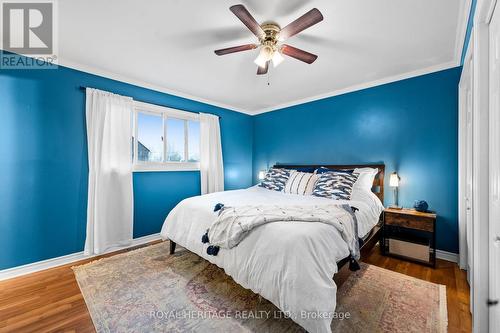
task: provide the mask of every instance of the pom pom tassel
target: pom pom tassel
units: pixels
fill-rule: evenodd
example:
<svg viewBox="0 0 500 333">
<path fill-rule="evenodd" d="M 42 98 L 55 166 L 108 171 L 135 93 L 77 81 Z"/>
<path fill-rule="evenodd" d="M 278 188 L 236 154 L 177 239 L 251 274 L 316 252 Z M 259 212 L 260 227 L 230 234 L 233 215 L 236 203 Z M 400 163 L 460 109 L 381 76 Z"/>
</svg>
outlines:
<svg viewBox="0 0 500 333">
<path fill-rule="evenodd" d="M 355 271 L 360 270 L 360 266 L 359 264 L 355 259 L 351 257 L 349 261 L 349 267 L 350 271 Z"/>
<path fill-rule="evenodd" d="M 202 243 L 208 243 L 209 241 L 208 234 L 208 230 L 202 237 Z"/>
<path fill-rule="evenodd" d="M 220 210 L 224 207 L 224 204 L 220 203 L 217 203 L 214 208 L 214 212 L 216 212 Z"/>
<path fill-rule="evenodd" d="M 215 256 L 217 255 L 220 249 L 219 246 L 215 246 L 211 245 L 209 246 L 208 246 L 207 250 L 207 254 Z"/>
</svg>

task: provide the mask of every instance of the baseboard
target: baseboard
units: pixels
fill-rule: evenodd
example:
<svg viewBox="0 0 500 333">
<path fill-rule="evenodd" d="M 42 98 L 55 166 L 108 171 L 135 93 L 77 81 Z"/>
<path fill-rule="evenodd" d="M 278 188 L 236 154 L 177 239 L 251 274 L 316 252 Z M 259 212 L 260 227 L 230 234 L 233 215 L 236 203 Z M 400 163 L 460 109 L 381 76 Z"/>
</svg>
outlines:
<svg viewBox="0 0 500 333">
<path fill-rule="evenodd" d="M 436 258 L 452 262 L 457 263 L 458 263 L 459 259 L 459 257 L 458 253 L 449 252 L 437 249 L 436 252 Z"/>
<path fill-rule="evenodd" d="M 98 255 L 85 255 L 83 251 L 81 252 L 75 253 L 28 264 L 7 269 L 0 270 L 0 281 L 36 272 L 71 263 L 81 260 L 91 258 Z M 136 246 L 144 244 L 161 239 L 159 233 L 154 234 L 133 239 L 130 245 L 120 247 L 116 247 L 104 253 L 103 254 L 112 252 Z"/>
</svg>

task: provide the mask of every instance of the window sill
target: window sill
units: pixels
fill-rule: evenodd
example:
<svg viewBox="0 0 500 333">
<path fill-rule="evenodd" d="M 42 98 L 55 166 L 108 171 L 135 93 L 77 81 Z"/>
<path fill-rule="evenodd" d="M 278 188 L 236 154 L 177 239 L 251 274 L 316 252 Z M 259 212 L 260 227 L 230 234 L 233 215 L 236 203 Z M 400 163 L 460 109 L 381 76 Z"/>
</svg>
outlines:
<svg viewBox="0 0 500 333">
<path fill-rule="evenodd" d="M 158 172 L 179 171 L 199 171 L 200 167 L 199 163 L 177 163 L 138 163 L 133 166 L 133 172 Z"/>
</svg>

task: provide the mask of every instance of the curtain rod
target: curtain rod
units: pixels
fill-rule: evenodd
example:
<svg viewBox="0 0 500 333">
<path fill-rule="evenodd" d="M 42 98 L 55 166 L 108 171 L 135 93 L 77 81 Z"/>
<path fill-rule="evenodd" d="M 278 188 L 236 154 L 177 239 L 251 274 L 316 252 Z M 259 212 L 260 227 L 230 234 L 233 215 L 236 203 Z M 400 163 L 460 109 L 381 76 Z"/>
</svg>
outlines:
<svg viewBox="0 0 500 333">
<path fill-rule="evenodd" d="M 100 89 L 90 87 L 80 86 L 79 89 L 85 91 L 87 88 L 99 90 Z M 176 108 L 174 109 L 178 110 L 193 113 L 198 113 L 190 110 L 188 110 Z M 222 119 L 222 117 L 218 115 L 215 115 L 220 119 Z M 143 102 L 144 103 L 153 104 L 148 102 L 147 102 Z M 159 106 L 165 107 L 166 106 L 158 105 Z M 136 101 L 138 102 L 142 102 L 142 101 Z M 154 105 L 156 105 L 155 103 Z M 213 113 L 212 115 L 214 115 Z"/>
</svg>

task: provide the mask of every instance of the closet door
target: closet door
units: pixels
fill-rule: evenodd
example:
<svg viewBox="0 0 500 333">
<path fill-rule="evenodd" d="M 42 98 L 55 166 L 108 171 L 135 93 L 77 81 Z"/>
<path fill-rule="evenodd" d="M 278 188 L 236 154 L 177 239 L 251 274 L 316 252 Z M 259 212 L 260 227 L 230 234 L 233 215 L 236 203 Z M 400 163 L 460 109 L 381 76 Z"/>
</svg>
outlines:
<svg viewBox="0 0 500 333">
<path fill-rule="evenodd" d="M 473 246 L 473 204 L 472 200 L 473 196 L 473 122 L 473 59 L 472 50 L 469 50 L 470 53 L 465 61 L 459 86 L 460 90 L 459 143 L 459 210 L 459 216 L 460 268 L 467 270 L 467 279 L 469 283 L 471 296 L 471 301 L 473 298 L 473 269 L 474 265 Z M 473 305 L 473 301 L 470 305 L 472 313 Z"/>
<path fill-rule="evenodd" d="M 489 148 L 489 257 L 489 326 L 491 332 L 500 332 L 500 296 L 500 9 L 497 5 L 490 21 L 489 60 Z"/>
<path fill-rule="evenodd" d="M 466 229 L 467 259 L 467 277 L 469 284 L 471 287 L 471 297 L 473 293 L 473 277 L 472 273 L 474 265 L 473 260 L 474 258 L 472 254 L 473 252 L 473 210 L 472 194 L 473 178 L 473 128 L 472 123 L 473 101 L 472 82 L 467 92 L 466 120 L 465 129 L 465 176 L 465 207 Z M 472 301 L 471 303 L 471 313 L 472 311 Z M 472 74 L 471 76 L 471 82 L 472 80 Z"/>
</svg>

